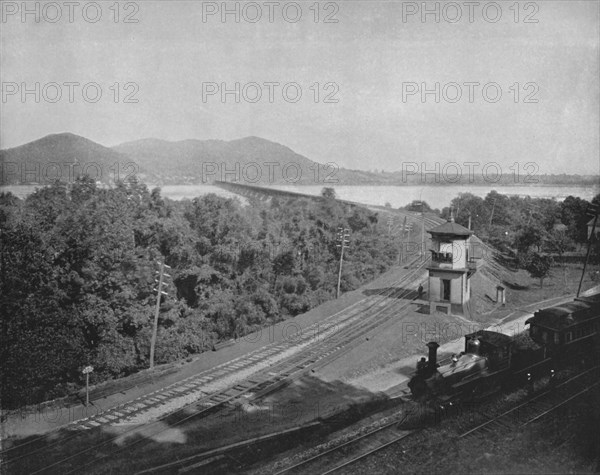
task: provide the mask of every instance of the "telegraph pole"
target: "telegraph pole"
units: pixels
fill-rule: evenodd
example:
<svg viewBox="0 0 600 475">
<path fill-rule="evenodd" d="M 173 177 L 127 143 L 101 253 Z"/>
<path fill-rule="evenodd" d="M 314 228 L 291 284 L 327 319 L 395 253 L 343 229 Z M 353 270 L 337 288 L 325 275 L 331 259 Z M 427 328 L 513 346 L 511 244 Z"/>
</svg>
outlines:
<svg viewBox="0 0 600 475">
<path fill-rule="evenodd" d="M 408 216 L 405 216 L 403 221 L 402 228 L 400 236 L 400 247 L 399 260 L 398 264 L 400 265 L 404 260 L 403 248 L 404 244 L 404 235 L 406 227 L 407 217 Z"/>
<path fill-rule="evenodd" d="M 425 226 L 424 207 L 424 203 L 425 202 L 421 201 L 421 209 L 422 207 L 421 215 L 422 219 L 421 234 L 421 257 L 423 260 L 425 253 Z"/>
<path fill-rule="evenodd" d="M 594 217 L 591 233 L 588 239 L 588 247 L 585 261 L 577 292 L 577 297 L 579 297 L 585 273 L 591 251 L 591 245 L 593 240 L 595 236 L 595 229 L 597 224 L 598 218 L 600 211 L 600 206 L 592 204 L 588 208 L 587 215 L 593 215 Z"/>
<path fill-rule="evenodd" d="M 161 295 L 168 295 L 167 292 L 163 291 L 163 286 L 168 286 L 168 284 L 164 283 L 164 278 L 172 277 L 170 275 L 165 273 L 165 268 L 170 269 L 172 268 L 163 263 L 165 262 L 158 262 L 159 266 L 160 264 L 159 276 L 158 280 L 154 279 L 158 283 L 158 287 L 153 290 L 157 291 L 157 297 L 153 327 L 153 331 L 152 335 L 150 351 L 150 369 L 154 369 L 154 361 L 155 347 L 157 335 L 157 330 L 159 313 L 160 309 Z"/>
<path fill-rule="evenodd" d="M 337 291 L 336 298 L 339 298 L 340 292 L 341 280 L 343 260 L 344 250 L 349 244 L 349 230 L 339 226 L 338 231 L 337 239 L 339 243 L 337 246 L 341 248 L 340 255 L 339 271 L 338 276 Z"/>
</svg>

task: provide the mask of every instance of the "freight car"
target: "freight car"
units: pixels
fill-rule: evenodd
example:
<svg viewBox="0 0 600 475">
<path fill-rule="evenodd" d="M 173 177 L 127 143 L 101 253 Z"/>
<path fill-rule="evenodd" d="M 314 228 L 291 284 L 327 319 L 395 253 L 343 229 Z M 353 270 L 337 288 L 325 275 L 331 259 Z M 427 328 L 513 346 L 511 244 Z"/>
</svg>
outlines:
<svg viewBox="0 0 600 475">
<path fill-rule="evenodd" d="M 508 386 L 516 386 L 577 361 L 588 364 L 599 359 L 600 351 L 600 293 L 587 297 L 578 298 L 571 302 L 557 306 L 540 310 L 525 322 L 530 326 L 528 334 L 513 337 L 497 332 L 482 330 L 465 336 L 465 350 L 458 355 L 454 355 L 450 363 L 440 366 L 437 362 L 437 349 L 439 345 L 435 342 L 428 342 L 429 356 L 427 361 L 420 361 L 417 365 L 417 370 L 408 385 L 414 397 L 434 396 L 439 399 L 447 399 L 458 396 L 465 399 L 476 398 Z"/>
</svg>

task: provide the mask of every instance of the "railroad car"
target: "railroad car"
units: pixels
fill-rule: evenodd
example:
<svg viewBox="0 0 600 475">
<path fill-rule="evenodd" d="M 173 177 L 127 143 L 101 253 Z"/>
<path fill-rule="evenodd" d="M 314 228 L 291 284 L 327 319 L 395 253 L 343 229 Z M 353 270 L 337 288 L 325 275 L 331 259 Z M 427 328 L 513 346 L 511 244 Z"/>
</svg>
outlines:
<svg viewBox="0 0 600 475">
<path fill-rule="evenodd" d="M 408 384 L 414 397 L 434 396 L 439 399 L 447 399 L 458 396 L 466 399 L 480 397 L 508 386 L 517 386 L 548 373 L 553 369 L 579 361 L 585 364 L 598 360 L 600 355 L 600 293 L 587 297 L 578 298 L 565 304 L 540 310 L 525 322 L 530 326 L 529 332 L 511 337 L 501 333 L 483 330 L 466 335 L 464 352 L 453 356 L 450 363 L 442 365 L 437 363 L 437 349 L 439 345 L 435 342 L 428 343 L 429 357 L 426 362 L 423 358 L 417 365 L 417 370 Z"/>
<path fill-rule="evenodd" d="M 531 338 L 543 348 L 546 356 L 551 357 L 561 364 L 568 362 L 576 358 L 588 359 L 595 356 L 600 346 L 600 293 L 587 297 L 577 298 L 573 301 L 557 306 L 540 310 L 525 322 L 530 325 L 529 333 Z"/>
</svg>

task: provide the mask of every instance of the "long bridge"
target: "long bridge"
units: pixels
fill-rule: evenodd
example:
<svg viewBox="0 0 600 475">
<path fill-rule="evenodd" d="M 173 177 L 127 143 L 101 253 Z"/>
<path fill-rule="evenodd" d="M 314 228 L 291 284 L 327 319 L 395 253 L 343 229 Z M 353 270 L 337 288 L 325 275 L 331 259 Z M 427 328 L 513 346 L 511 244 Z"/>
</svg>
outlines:
<svg viewBox="0 0 600 475">
<path fill-rule="evenodd" d="M 293 198 L 302 198 L 320 202 L 325 201 L 329 199 L 319 195 L 315 195 L 276 189 L 277 188 L 264 187 L 216 180 L 213 185 L 231 192 L 249 198 L 265 201 L 274 197 Z M 336 199 L 336 201 L 355 207 L 356 206 L 366 206 L 363 204 L 345 200 Z"/>
<path fill-rule="evenodd" d="M 265 187 L 222 181 L 215 181 L 214 185 L 231 192 L 245 197 L 262 201 L 266 201 L 274 197 L 307 199 L 318 202 L 323 202 L 329 199 L 319 195 L 314 195 L 278 189 L 269 187 Z M 434 227 L 446 221 L 431 213 L 426 213 L 423 217 L 420 212 L 409 211 L 382 206 L 373 205 L 335 198 L 335 201 L 342 203 L 351 207 L 359 207 L 366 208 L 375 212 L 384 212 L 396 215 L 400 215 L 401 218 L 407 217 L 408 223 L 420 223 L 424 222 L 426 229 Z"/>
</svg>

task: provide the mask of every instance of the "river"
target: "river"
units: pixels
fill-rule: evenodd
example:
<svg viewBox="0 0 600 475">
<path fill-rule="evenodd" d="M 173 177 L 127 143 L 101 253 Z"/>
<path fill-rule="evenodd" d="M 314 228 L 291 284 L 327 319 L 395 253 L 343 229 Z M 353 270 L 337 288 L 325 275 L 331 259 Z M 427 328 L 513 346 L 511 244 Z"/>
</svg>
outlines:
<svg viewBox="0 0 600 475">
<path fill-rule="evenodd" d="M 558 186 L 554 185 L 520 186 L 500 186 L 493 188 L 486 186 L 448 186 L 334 186 L 337 197 L 344 200 L 354 201 L 366 204 L 383 206 L 388 203 L 395 208 L 407 205 L 412 201 L 422 199 L 428 203 L 432 208 L 442 208 L 449 205 L 450 201 L 461 192 L 469 192 L 480 197 L 484 197 L 493 189 L 502 194 L 509 195 L 530 196 L 534 198 L 554 198 L 560 202 L 570 195 L 582 198 L 590 201 L 596 194 L 600 193 L 600 185 L 592 186 Z M 211 185 L 203 185 L 191 186 L 162 186 L 162 195 L 175 199 L 192 198 L 199 195 L 213 192 L 222 196 L 234 196 L 230 192 Z M 271 187 L 282 190 L 315 195 L 321 194 L 323 186 L 275 186 Z"/>
<path fill-rule="evenodd" d="M 466 185 L 460 186 L 447 185 L 443 186 L 333 186 L 338 198 L 373 205 L 383 206 L 388 203 L 395 208 L 407 205 L 412 201 L 422 199 L 428 203 L 431 207 L 440 209 L 448 205 L 452 199 L 462 192 L 469 192 L 480 197 L 484 197 L 493 189 L 502 194 L 509 195 L 530 196 L 534 198 L 552 198 L 561 201 L 570 195 L 582 198 L 590 201 L 596 194 L 600 193 L 600 185 L 591 186 L 555 185 L 513 186 L 498 186 L 494 187 Z M 212 193 L 226 197 L 238 196 L 230 192 L 212 185 L 168 185 L 161 187 L 163 196 L 176 200 L 189 199 L 205 194 Z M 323 186 L 310 186 L 272 185 L 277 189 L 313 195 L 320 195 Z M 0 191 L 10 191 L 21 199 L 34 191 L 35 186 L 22 185 L 18 186 L 0 186 Z"/>
</svg>

